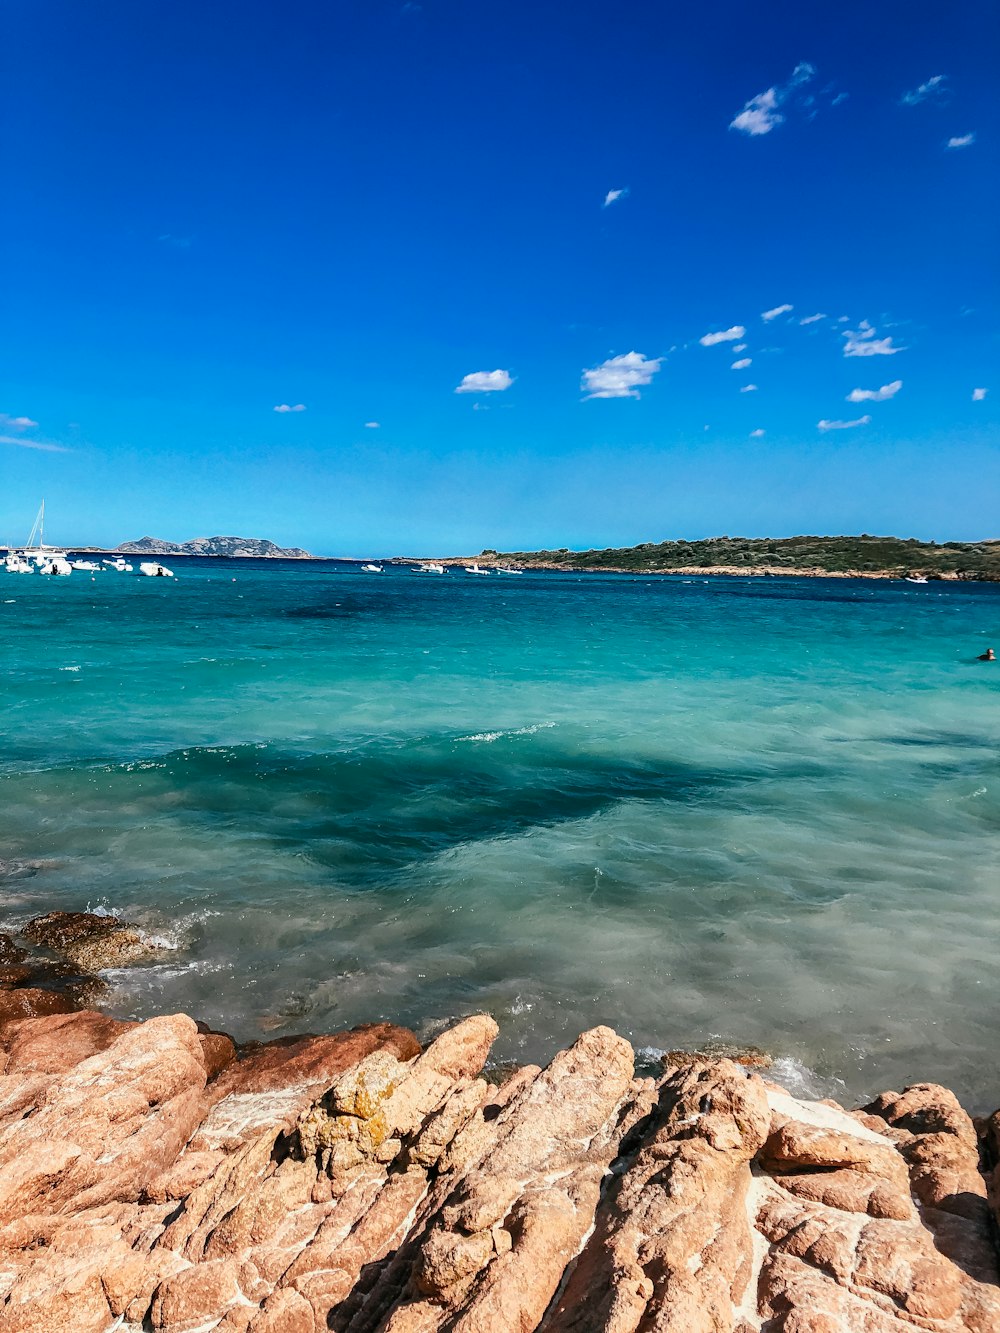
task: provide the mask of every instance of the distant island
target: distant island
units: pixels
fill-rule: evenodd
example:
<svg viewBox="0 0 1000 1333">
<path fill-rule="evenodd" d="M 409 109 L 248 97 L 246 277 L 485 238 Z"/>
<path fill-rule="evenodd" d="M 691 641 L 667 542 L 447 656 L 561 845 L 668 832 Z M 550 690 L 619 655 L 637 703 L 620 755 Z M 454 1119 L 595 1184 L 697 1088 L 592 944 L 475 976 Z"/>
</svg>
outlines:
<svg viewBox="0 0 1000 1333">
<path fill-rule="evenodd" d="M 1000 581 L 1000 540 L 938 543 L 863 534 L 859 536 L 802 536 L 780 539 L 731 537 L 726 536 L 695 541 L 678 540 L 599 550 L 573 551 L 566 548 L 528 552 L 483 551 L 477 559 L 529 568 L 607 572 L 866 577 L 922 577 L 933 579 Z M 445 559 L 442 563 L 460 563 Z"/>
<path fill-rule="evenodd" d="M 309 559 L 315 558 L 302 548 L 281 548 L 269 540 L 231 536 L 202 537 L 183 543 L 175 543 L 149 536 L 122 543 L 116 549 L 123 553 L 141 555 L 181 555 L 211 557 L 235 557 Z"/>
</svg>

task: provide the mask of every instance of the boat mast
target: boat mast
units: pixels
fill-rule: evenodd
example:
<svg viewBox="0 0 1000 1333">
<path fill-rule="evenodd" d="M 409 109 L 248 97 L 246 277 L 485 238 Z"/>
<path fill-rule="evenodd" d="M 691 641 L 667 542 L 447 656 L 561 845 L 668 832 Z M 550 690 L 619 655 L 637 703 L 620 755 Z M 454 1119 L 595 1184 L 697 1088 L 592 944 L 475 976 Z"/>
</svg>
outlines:
<svg viewBox="0 0 1000 1333">
<path fill-rule="evenodd" d="M 29 536 L 25 549 L 30 549 L 35 546 L 40 547 L 44 545 L 44 515 L 45 503 L 43 499 Z M 37 543 L 35 540 L 37 534 Z"/>
</svg>

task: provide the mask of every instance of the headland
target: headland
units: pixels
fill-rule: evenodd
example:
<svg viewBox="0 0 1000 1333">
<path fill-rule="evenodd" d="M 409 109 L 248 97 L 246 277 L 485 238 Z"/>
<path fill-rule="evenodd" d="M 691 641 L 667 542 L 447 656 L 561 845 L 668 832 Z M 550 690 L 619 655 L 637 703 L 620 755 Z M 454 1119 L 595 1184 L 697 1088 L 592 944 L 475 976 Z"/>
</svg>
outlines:
<svg viewBox="0 0 1000 1333">
<path fill-rule="evenodd" d="M 512 551 L 485 550 L 472 559 L 526 568 L 586 572 L 704 576 L 782 576 L 893 579 L 919 577 L 930 579 L 1000 581 L 1000 540 L 939 543 L 864 534 L 857 536 L 800 536 L 780 539 L 731 537 L 727 536 L 694 541 L 674 540 L 615 549 Z M 438 557 L 443 564 L 466 564 L 470 557 Z"/>
</svg>

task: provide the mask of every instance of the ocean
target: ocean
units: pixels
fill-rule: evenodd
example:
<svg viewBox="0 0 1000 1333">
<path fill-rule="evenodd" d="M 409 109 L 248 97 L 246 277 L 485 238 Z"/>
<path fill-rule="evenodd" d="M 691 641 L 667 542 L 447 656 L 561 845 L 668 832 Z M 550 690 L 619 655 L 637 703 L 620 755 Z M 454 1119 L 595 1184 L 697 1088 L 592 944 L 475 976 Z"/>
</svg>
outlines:
<svg viewBox="0 0 1000 1333">
<path fill-rule="evenodd" d="M 500 1023 L 497 1060 L 544 1061 L 589 1025 L 615 1026 L 652 1066 L 662 1050 L 731 1042 L 765 1048 L 793 1090 L 853 1101 L 920 1079 L 946 1082 L 973 1111 L 1000 1103 L 998 959 L 1000 955 L 1000 666 L 974 660 L 990 644 L 1000 649 L 1000 586 L 856 580 L 657 577 L 529 572 L 517 578 L 364 573 L 342 562 L 175 561 L 176 580 L 76 573 L 68 579 L 0 574 L 0 674 L 4 700 L 0 795 L 0 929 L 52 908 L 109 910 L 140 924 L 165 946 L 156 963 L 108 973 L 110 1011 L 132 1017 L 184 1010 L 247 1041 L 391 1018 L 428 1037 L 457 1016 L 488 1009 Z"/>
</svg>

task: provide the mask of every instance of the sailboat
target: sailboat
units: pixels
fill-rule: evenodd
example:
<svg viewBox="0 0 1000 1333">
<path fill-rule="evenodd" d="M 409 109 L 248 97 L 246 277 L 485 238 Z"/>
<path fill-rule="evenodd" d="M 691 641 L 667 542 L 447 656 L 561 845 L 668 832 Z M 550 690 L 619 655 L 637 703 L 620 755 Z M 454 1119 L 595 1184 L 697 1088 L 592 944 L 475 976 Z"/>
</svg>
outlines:
<svg viewBox="0 0 1000 1333">
<path fill-rule="evenodd" d="M 72 568 L 66 557 L 66 552 L 62 549 L 45 545 L 44 538 L 45 503 L 43 499 L 26 544 L 22 551 L 14 553 L 24 560 L 33 562 L 40 573 L 48 575 L 69 576 L 72 572 Z"/>
</svg>

